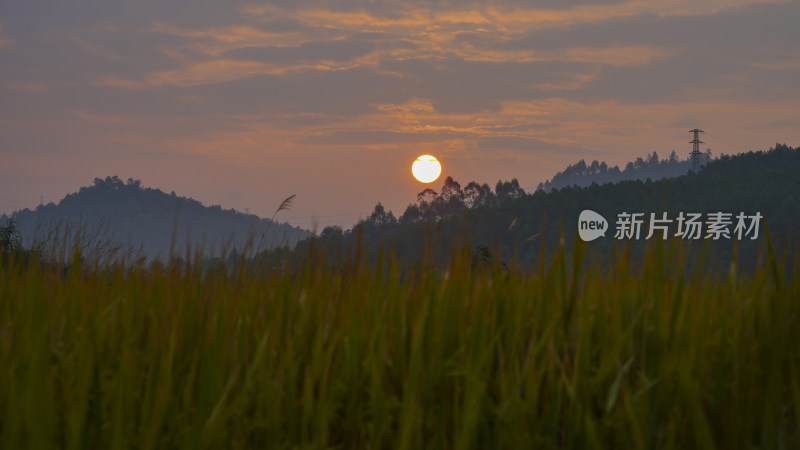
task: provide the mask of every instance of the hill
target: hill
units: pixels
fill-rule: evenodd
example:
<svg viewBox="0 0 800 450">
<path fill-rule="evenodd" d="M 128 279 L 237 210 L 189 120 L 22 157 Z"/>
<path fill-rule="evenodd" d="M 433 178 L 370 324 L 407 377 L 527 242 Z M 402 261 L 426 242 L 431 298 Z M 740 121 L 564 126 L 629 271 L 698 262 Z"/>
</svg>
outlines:
<svg viewBox="0 0 800 450">
<path fill-rule="evenodd" d="M 646 218 L 640 238 L 627 240 L 637 249 L 643 249 L 648 232 L 647 223 L 650 214 L 667 214 L 672 221 L 669 231 L 670 240 L 686 241 L 676 236 L 678 213 L 699 213 L 703 217 L 702 234 L 699 239 L 689 241 L 689 245 L 706 246 L 720 259 L 729 258 L 735 240 L 743 263 L 753 268 L 757 261 L 758 246 L 765 243 L 764 227 L 768 226 L 779 248 L 784 248 L 797 238 L 800 208 L 800 149 L 778 144 L 770 150 L 721 157 L 706 164 L 699 172 L 657 181 L 632 180 L 585 187 L 566 187 L 547 192 L 540 190 L 532 194 L 514 188 L 517 181 L 498 183 L 495 194 L 485 185 L 479 190 L 460 190 L 460 184 L 448 177 L 440 194 L 430 190 L 423 191 L 403 215 L 396 219 L 379 204 L 373 214 L 350 231 L 326 228 L 318 238 L 329 254 L 341 254 L 353 245 L 357 235 L 368 255 L 375 257 L 381 247 L 388 247 L 406 261 L 418 261 L 425 255 L 445 262 L 455 237 L 473 249 L 477 259 L 489 249 L 507 257 L 515 254 L 522 263 L 535 264 L 541 252 L 552 254 L 559 246 L 559 230 L 563 230 L 567 248 L 577 239 L 577 223 L 580 212 L 585 209 L 596 211 L 608 220 L 610 228 L 606 236 L 588 245 L 589 255 L 605 259 L 622 241 L 614 238 L 615 225 L 621 213 L 643 213 Z M 709 214 L 730 213 L 729 233 L 734 230 L 737 214 L 762 215 L 763 221 L 758 239 L 707 239 Z M 302 255 L 310 242 L 298 242 L 297 254 Z"/>
<path fill-rule="evenodd" d="M 575 164 L 571 164 L 563 171 L 557 173 L 552 179 L 538 185 L 537 190 L 542 190 L 547 192 L 569 186 L 587 187 L 594 183 L 599 184 L 612 183 L 629 180 L 638 180 L 645 181 L 649 179 L 656 181 L 660 179 L 679 176 L 687 174 L 691 168 L 691 161 L 687 159 L 680 159 L 674 150 L 669 157 L 660 161 L 656 151 L 644 158 L 639 157 L 634 161 L 627 163 L 624 169 L 620 170 L 619 166 L 609 167 L 606 162 L 600 162 L 596 160 L 589 164 L 582 160 Z M 702 165 L 706 164 L 711 161 L 711 150 L 707 149 L 703 156 Z"/>
<path fill-rule="evenodd" d="M 95 178 L 93 185 L 68 195 L 57 204 L 41 205 L 34 210 L 26 209 L 14 213 L 11 217 L 15 221 L 23 247 L 28 248 L 37 242 L 70 241 L 79 231 L 83 246 L 90 246 L 93 251 L 106 252 L 116 249 L 138 253 L 151 258 L 167 256 L 171 249 L 179 255 L 185 254 L 187 243 L 193 250 L 202 248 L 205 255 L 218 255 L 222 249 L 241 249 L 247 245 L 247 239 L 254 236 L 255 246 L 261 241 L 262 249 L 278 245 L 293 245 L 299 240 L 310 236 L 310 231 L 229 209 L 223 209 L 218 205 L 208 207 L 193 199 L 165 193 L 158 189 L 144 188 L 139 180 L 128 179 L 126 183 L 115 177 Z"/>
</svg>

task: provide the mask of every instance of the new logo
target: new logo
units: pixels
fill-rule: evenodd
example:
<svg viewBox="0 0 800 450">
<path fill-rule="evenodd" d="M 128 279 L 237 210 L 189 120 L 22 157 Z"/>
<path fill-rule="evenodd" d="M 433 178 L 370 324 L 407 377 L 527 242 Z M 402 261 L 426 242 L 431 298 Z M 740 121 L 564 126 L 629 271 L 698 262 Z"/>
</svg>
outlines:
<svg viewBox="0 0 800 450">
<path fill-rule="evenodd" d="M 594 211 L 586 209 L 579 214 L 578 227 L 580 238 L 585 241 L 592 241 L 602 236 L 604 237 L 608 227 L 608 223 L 604 217 Z"/>
</svg>

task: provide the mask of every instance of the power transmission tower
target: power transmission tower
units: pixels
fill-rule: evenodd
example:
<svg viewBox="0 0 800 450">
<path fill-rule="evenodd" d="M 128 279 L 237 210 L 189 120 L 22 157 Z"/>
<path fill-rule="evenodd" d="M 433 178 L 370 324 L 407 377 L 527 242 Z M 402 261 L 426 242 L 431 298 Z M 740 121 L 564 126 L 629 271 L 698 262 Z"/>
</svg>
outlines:
<svg viewBox="0 0 800 450">
<path fill-rule="evenodd" d="M 699 149 L 699 145 L 705 143 L 699 139 L 699 133 L 703 133 L 705 131 L 695 128 L 697 129 L 690 130 L 689 132 L 693 133 L 693 140 L 689 142 L 693 144 L 693 149 L 690 154 L 690 158 L 692 163 L 692 171 L 696 174 L 699 170 L 703 160 L 703 153 Z"/>
</svg>

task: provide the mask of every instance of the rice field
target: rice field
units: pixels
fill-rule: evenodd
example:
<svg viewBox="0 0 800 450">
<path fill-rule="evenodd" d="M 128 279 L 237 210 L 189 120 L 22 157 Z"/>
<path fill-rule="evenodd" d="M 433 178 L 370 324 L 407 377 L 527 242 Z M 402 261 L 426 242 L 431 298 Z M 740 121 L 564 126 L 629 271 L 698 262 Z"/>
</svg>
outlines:
<svg viewBox="0 0 800 450">
<path fill-rule="evenodd" d="M 578 242 L 569 254 L 563 250 L 531 271 L 498 262 L 475 266 L 470 249 L 456 247 L 446 268 L 420 263 L 410 269 L 386 254 L 370 265 L 355 252 L 348 265 L 331 269 L 321 252 L 312 248 L 301 271 L 276 262 L 261 270 L 245 263 L 209 271 L 195 258 L 184 265 L 88 264 L 76 257 L 69 267 L 19 260 L 5 254 L 0 272 L 0 449 L 394 448 L 486 449 L 572 448 L 577 449 L 761 449 L 800 448 L 800 262 L 765 248 L 762 267 L 744 276 L 733 262 L 727 267 L 705 267 L 703 254 L 674 246 L 649 247 L 644 262 L 634 263 L 623 247 L 607 262 L 587 261 L 585 245 Z M 702 269 L 686 273 L 689 260 Z"/>
</svg>

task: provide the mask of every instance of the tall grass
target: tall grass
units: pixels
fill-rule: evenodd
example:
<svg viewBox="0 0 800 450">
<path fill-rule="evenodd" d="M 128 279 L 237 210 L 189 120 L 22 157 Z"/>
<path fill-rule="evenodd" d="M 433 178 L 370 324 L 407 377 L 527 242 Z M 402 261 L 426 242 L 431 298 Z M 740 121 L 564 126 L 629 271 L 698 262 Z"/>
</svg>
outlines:
<svg viewBox="0 0 800 450">
<path fill-rule="evenodd" d="M 690 258 L 704 259 L 676 246 L 650 247 L 644 265 L 633 264 L 624 248 L 605 263 L 585 262 L 585 245 L 578 243 L 571 254 L 561 252 L 532 272 L 497 261 L 476 267 L 469 250 L 456 248 L 446 269 L 423 265 L 404 272 L 389 254 L 370 267 L 357 256 L 343 270 L 326 269 L 324 255 L 312 248 L 303 270 L 295 272 L 273 264 L 266 275 L 245 265 L 206 271 L 197 260 L 156 269 L 122 264 L 87 267 L 76 258 L 68 270 L 34 261 L 22 263 L 7 256 L 0 272 L 0 449 L 256 448 L 637 448 L 642 449 L 799 448 L 800 433 L 800 270 L 784 274 L 785 258 L 767 251 L 763 267 L 747 277 L 731 270 L 683 270 Z"/>
</svg>

